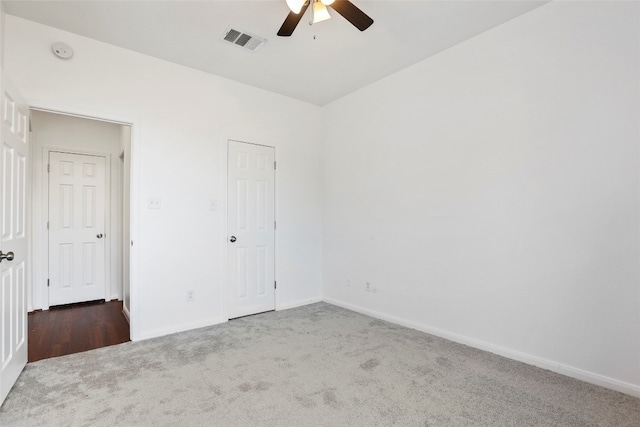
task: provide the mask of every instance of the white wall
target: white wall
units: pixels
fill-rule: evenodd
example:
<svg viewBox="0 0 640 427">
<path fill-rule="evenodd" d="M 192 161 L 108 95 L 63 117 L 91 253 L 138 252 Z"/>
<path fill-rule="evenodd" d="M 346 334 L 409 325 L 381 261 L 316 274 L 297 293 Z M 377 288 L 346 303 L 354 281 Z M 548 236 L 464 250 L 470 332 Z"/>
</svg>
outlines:
<svg viewBox="0 0 640 427">
<path fill-rule="evenodd" d="M 118 157 L 121 151 L 120 145 L 121 125 L 75 117 L 38 111 L 31 111 L 31 140 L 32 206 L 33 280 L 30 284 L 28 293 L 29 297 L 28 310 L 49 308 L 48 291 L 46 284 L 48 268 L 47 235 L 46 229 L 48 180 L 45 171 L 47 160 L 43 148 L 64 150 L 69 152 L 102 154 L 109 155 L 108 173 L 110 190 L 108 203 L 110 212 L 106 233 L 108 237 L 107 248 L 109 262 L 105 271 L 111 300 L 121 298 L 122 280 L 121 270 L 122 256 L 121 244 L 122 228 L 121 206 L 122 202 L 121 190 L 122 166 Z"/>
<path fill-rule="evenodd" d="M 324 107 L 325 122 L 330 124 L 324 154 L 324 292 L 327 300 L 640 396 L 639 157 L 639 3 L 553 2 Z M 365 281 L 370 281 L 376 292 L 364 292 Z"/>
<path fill-rule="evenodd" d="M 283 308 L 321 299 L 322 267 L 321 236 L 321 177 L 319 140 L 317 136 L 319 108 L 281 96 L 18 18 L 6 15 L 5 67 L 9 76 L 31 105 L 56 107 L 68 111 L 132 122 L 133 245 L 132 250 L 131 329 L 132 339 L 140 339 L 225 321 L 226 197 L 226 148 L 228 138 L 275 146 L 278 162 L 276 207 L 278 220 L 276 259 L 277 290 L 276 307 Z M 64 62 L 51 54 L 50 44 L 62 40 L 76 51 L 72 60 Z M 161 197 L 162 210 L 146 210 L 148 197 Z M 218 200 L 219 211 L 209 211 L 209 199 Z M 195 290 L 195 302 L 186 302 L 187 289 Z"/>
<path fill-rule="evenodd" d="M 5 41 L 4 43 L 5 35 L 5 14 L 4 5 L 2 1 L 0 0 L 0 69 L 4 69 L 4 51 Z"/>
</svg>

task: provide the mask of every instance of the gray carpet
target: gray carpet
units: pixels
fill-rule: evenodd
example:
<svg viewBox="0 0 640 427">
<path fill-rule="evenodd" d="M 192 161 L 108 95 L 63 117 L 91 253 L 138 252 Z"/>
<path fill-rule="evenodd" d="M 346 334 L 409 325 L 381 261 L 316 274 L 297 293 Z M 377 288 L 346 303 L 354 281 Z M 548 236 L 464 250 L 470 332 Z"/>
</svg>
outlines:
<svg viewBox="0 0 640 427">
<path fill-rule="evenodd" d="M 287 311 L 267 313 L 235 320 L 228 323 L 151 340 L 129 343 L 29 364 L 0 410 L 0 426 L 373 426 L 377 425 L 428 426 L 640 426 L 640 399 L 584 383 L 570 378 L 323 303 L 319 303 Z"/>
</svg>

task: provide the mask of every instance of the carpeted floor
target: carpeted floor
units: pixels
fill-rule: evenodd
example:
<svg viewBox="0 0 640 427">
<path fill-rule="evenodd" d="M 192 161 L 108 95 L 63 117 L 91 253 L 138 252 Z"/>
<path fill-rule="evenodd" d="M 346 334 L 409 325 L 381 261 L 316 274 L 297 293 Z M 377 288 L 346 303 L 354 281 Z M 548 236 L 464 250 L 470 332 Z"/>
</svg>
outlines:
<svg viewBox="0 0 640 427">
<path fill-rule="evenodd" d="M 141 342 L 133 342 L 29 364 L 0 410 L 0 425 L 7 426 L 387 426 L 640 426 L 640 399 L 591 385 L 537 368 L 323 303 L 243 318 L 224 324 Z"/>
</svg>

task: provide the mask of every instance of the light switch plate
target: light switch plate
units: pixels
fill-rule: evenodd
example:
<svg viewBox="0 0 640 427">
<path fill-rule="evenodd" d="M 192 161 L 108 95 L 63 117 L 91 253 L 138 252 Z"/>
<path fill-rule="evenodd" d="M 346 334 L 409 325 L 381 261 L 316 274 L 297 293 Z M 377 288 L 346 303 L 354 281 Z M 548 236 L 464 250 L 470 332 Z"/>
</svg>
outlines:
<svg viewBox="0 0 640 427">
<path fill-rule="evenodd" d="M 210 199 L 209 202 L 209 210 L 212 211 L 217 211 L 217 200 L 213 199 Z"/>
</svg>

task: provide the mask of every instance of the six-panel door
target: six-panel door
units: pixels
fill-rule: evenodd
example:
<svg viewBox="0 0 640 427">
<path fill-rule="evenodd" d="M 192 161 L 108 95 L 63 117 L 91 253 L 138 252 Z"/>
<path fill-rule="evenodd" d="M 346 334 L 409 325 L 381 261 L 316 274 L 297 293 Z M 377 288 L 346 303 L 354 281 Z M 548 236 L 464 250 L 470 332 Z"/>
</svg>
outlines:
<svg viewBox="0 0 640 427">
<path fill-rule="evenodd" d="M 49 305 L 56 305 L 101 299 L 105 297 L 105 157 L 57 152 L 51 152 L 49 162 Z"/>
<path fill-rule="evenodd" d="M 275 191 L 274 148 L 251 144 L 229 141 L 228 152 L 228 239 L 229 318 L 233 318 L 275 309 L 274 275 L 275 249 L 274 195 Z"/>
<path fill-rule="evenodd" d="M 11 254 L 0 262 L 0 404 L 3 402 L 27 362 L 27 292 L 26 287 L 28 270 L 27 263 L 28 234 L 27 209 L 29 197 L 29 189 L 27 168 L 29 164 L 29 151 L 28 136 L 29 110 L 19 94 L 3 76 L 2 81 L 2 102 L 0 161 L 0 204 L 1 222 L 0 250 L 4 255 Z"/>
</svg>

